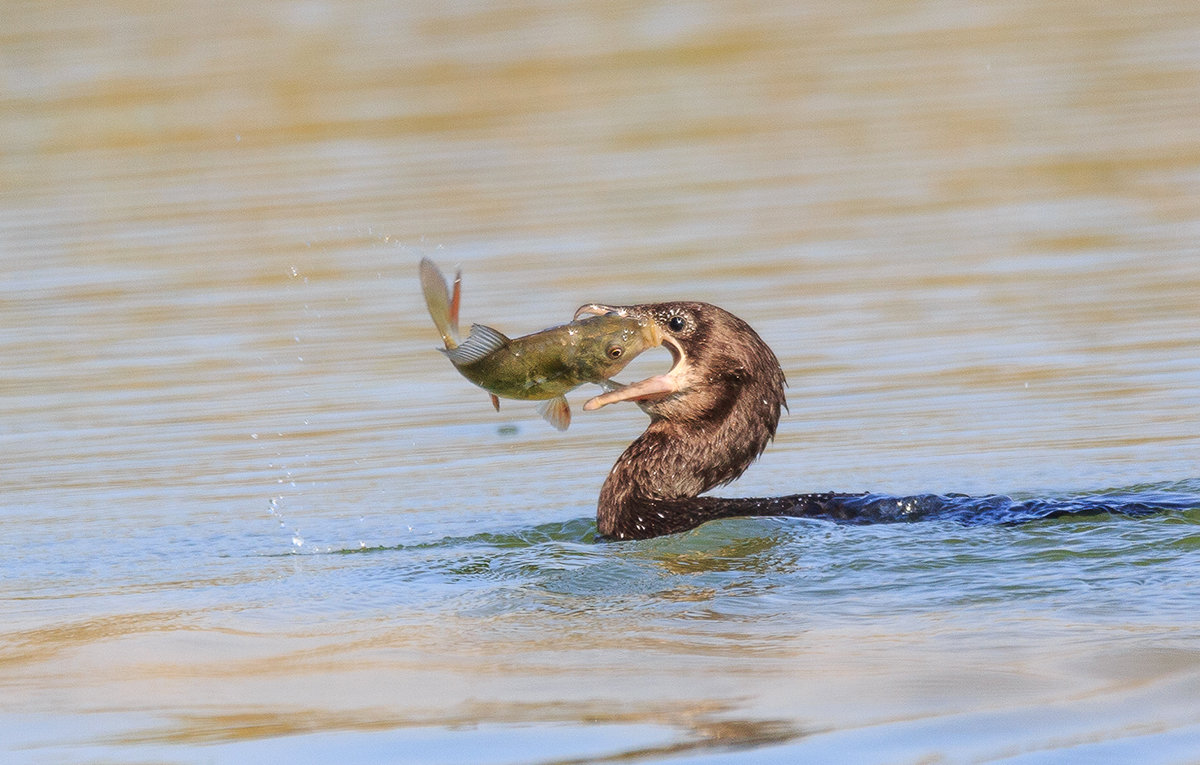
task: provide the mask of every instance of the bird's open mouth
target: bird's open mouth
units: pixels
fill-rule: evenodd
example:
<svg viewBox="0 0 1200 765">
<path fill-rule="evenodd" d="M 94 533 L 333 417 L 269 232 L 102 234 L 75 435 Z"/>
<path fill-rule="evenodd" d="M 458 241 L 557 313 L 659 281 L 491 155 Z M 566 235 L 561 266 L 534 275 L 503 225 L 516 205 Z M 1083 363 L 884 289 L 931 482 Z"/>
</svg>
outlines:
<svg viewBox="0 0 1200 765">
<path fill-rule="evenodd" d="M 687 358 L 684 349 L 675 339 L 659 331 L 654 317 L 636 306 L 609 306 L 595 303 L 582 306 L 575 313 L 576 320 L 585 315 L 597 315 L 616 314 L 622 316 L 634 316 L 655 329 L 660 345 L 666 346 L 673 358 L 672 368 L 664 374 L 653 376 L 631 384 L 622 386 L 590 399 L 584 404 L 583 409 L 589 411 L 595 410 L 607 405 L 624 401 L 644 402 L 661 399 L 676 393 L 681 389 L 680 379 L 687 366 Z"/>
</svg>

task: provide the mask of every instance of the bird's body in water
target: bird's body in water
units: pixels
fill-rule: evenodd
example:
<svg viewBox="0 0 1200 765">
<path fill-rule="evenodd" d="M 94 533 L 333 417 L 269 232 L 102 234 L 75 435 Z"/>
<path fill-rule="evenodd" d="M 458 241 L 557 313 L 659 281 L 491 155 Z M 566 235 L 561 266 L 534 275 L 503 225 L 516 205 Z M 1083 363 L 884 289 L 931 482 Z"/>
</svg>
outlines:
<svg viewBox="0 0 1200 765">
<path fill-rule="evenodd" d="M 494 408 L 499 408 L 499 397 L 543 402 L 539 409 L 544 418 L 561 431 L 570 423 L 570 409 L 564 394 L 585 383 L 605 384 L 641 352 L 660 343 L 661 339 L 656 325 L 634 316 L 612 314 L 596 315 L 517 338 L 509 338 L 491 327 L 473 324 L 467 340 L 458 342 L 458 317 L 461 277 L 456 277 L 452 293 L 438 267 L 426 258 L 420 263 L 420 277 L 427 306 L 445 345 L 444 352 L 459 372 L 470 381 L 489 392 Z"/>
<path fill-rule="evenodd" d="M 774 353 L 745 321 L 714 305 L 697 302 L 673 302 L 626 306 L 584 305 L 575 313 L 630 316 L 656 325 L 674 361 L 671 371 L 602 394 L 585 403 L 585 411 L 624 401 L 633 401 L 651 417 L 647 429 L 619 457 L 602 487 L 597 510 L 598 531 L 607 539 L 641 539 L 688 530 L 710 520 L 729 517 L 772 516 L 820 518 L 850 523 L 896 522 L 938 517 L 969 523 L 1004 523 L 1091 512 L 1109 512 L 1136 515 L 1179 507 L 1169 503 L 1121 502 L 1118 497 L 1014 502 L 1008 498 L 925 495 L 903 498 L 866 494 L 824 493 L 755 498 L 724 498 L 698 495 L 738 478 L 773 439 L 782 409 L 786 407 L 784 374 Z"/>
<path fill-rule="evenodd" d="M 592 304 L 581 308 L 577 314 L 600 313 L 636 316 L 656 323 L 675 362 L 667 373 L 594 397 L 584 407 L 590 411 L 620 401 L 635 401 L 651 418 L 650 425 L 617 460 L 602 488 L 598 508 L 598 525 L 601 535 L 620 539 L 645 538 L 686 530 L 712 519 L 731 516 L 776 515 L 794 506 L 790 497 L 771 500 L 700 497 L 701 493 L 738 478 L 774 437 L 782 409 L 786 406 L 784 374 L 773 352 L 746 322 L 716 306 L 692 301 L 615 307 Z"/>
</svg>

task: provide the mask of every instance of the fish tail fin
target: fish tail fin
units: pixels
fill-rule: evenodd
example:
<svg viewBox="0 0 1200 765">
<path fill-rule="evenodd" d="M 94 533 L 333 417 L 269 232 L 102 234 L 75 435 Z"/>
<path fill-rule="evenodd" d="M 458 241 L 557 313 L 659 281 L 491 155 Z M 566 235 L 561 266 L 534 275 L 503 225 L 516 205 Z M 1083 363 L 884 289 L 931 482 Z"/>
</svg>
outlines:
<svg viewBox="0 0 1200 765">
<path fill-rule="evenodd" d="M 459 313 L 461 293 L 461 268 L 457 268 L 453 285 L 452 296 L 450 302 L 450 328 L 455 338 L 460 337 L 459 324 Z"/>
<path fill-rule="evenodd" d="M 537 410 L 544 419 L 559 431 L 565 431 L 569 427 L 571 419 L 571 412 L 566 397 L 561 395 L 555 398 L 539 403 Z"/>
<path fill-rule="evenodd" d="M 420 279 L 425 302 L 431 316 L 442 338 L 447 350 L 454 350 L 458 345 L 458 311 L 460 291 L 461 273 L 456 278 L 453 297 L 452 298 L 446 281 L 439 268 L 428 258 L 422 258 L 420 265 Z"/>
<path fill-rule="evenodd" d="M 489 393 L 491 402 L 496 412 L 500 411 L 500 403 L 499 398 L 495 394 Z"/>
</svg>

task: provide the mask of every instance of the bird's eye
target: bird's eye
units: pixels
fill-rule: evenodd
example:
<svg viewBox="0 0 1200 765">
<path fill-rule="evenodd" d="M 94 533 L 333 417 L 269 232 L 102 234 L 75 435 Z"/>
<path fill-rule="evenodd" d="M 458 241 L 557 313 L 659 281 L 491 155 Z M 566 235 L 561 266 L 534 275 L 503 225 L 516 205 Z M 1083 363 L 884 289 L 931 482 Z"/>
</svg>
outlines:
<svg viewBox="0 0 1200 765">
<path fill-rule="evenodd" d="M 613 346 L 608 349 L 607 354 L 610 358 L 615 360 L 620 358 L 624 355 L 624 351 L 623 347 L 619 346 Z"/>
<path fill-rule="evenodd" d="M 678 315 L 670 317 L 667 323 L 668 327 L 671 331 L 678 332 L 682 331 L 685 327 L 687 323 L 685 317 Z"/>
</svg>

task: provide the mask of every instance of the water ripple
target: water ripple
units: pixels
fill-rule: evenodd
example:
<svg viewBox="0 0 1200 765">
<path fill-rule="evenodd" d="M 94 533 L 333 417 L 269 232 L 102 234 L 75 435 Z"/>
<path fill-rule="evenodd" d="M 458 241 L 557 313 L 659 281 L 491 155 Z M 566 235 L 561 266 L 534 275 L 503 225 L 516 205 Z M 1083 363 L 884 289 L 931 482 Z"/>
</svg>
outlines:
<svg viewBox="0 0 1200 765">
<path fill-rule="evenodd" d="M 787 625 L 871 614 L 890 618 L 962 608 L 997 608 L 1020 602 L 1029 607 L 1102 614 L 1114 608 L 1125 615 L 1141 610 L 1161 618 L 1191 618 L 1179 602 L 1137 595 L 1138 588 L 1152 582 L 1159 593 L 1193 588 L 1188 562 L 1200 547 L 1200 492 L 1195 481 L 1130 488 L 1085 495 L 1035 498 L 865 495 L 854 502 L 877 523 L 838 523 L 820 519 L 738 518 L 711 522 L 687 533 L 636 542 L 597 543 L 594 520 L 586 518 L 400 545 L 294 556 L 318 577 L 297 594 L 312 599 L 314 609 L 401 608 L 420 620 L 447 614 L 484 618 L 531 612 L 566 615 L 639 613 L 645 619 L 721 624 L 724 631 L 743 620 Z M 333 565 L 338 557 L 354 565 Z"/>
</svg>

